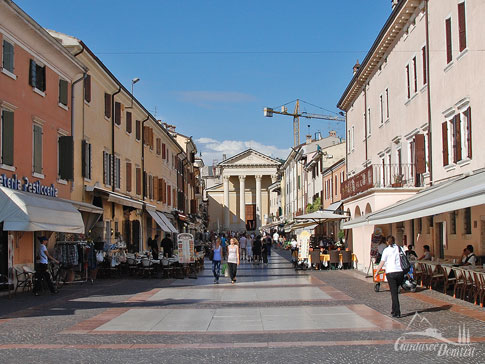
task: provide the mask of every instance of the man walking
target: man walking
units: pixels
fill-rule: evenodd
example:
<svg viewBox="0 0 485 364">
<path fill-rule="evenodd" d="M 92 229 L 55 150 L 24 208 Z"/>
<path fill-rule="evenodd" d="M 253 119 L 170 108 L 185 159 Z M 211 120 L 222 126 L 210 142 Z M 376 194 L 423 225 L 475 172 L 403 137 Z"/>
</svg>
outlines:
<svg viewBox="0 0 485 364">
<path fill-rule="evenodd" d="M 48 271 L 48 260 L 50 259 L 58 264 L 59 262 L 49 254 L 47 247 L 48 239 L 45 237 L 40 237 L 39 240 L 40 244 L 39 251 L 39 259 L 36 271 L 36 278 L 34 281 L 34 286 L 33 291 L 35 296 L 39 296 L 41 288 L 42 281 L 45 280 L 51 293 L 54 294 L 58 293 L 57 289 L 55 288 Z"/>
<path fill-rule="evenodd" d="M 172 256 L 173 246 L 173 242 L 171 238 L 169 233 L 167 233 L 165 237 L 162 241 L 161 244 L 162 249 L 163 247 L 163 253 L 165 257 L 170 257 Z"/>
<path fill-rule="evenodd" d="M 247 238 L 246 238 L 244 233 L 243 233 L 239 241 L 240 245 L 240 253 L 242 261 L 247 259 L 247 248 L 246 250 L 247 244 Z"/>
</svg>

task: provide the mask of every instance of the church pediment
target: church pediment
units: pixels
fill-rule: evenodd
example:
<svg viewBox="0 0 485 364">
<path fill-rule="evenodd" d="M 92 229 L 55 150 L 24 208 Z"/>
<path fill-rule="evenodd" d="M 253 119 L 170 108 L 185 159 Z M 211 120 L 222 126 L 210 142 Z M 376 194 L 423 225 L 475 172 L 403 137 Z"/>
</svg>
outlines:
<svg viewBox="0 0 485 364">
<path fill-rule="evenodd" d="M 218 165 L 224 167 L 235 166 L 233 167 L 242 166 L 279 166 L 280 162 L 272 158 L 254 150 L 249 149 L 224 161 Z"/>
</svg>

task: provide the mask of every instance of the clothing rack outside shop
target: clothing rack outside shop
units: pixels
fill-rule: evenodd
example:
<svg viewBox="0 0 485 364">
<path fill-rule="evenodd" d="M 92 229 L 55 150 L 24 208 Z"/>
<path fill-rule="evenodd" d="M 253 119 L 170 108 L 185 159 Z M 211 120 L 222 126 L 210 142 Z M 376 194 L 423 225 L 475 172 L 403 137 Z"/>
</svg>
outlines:
<svg viewBox="0 0 485 364">
<path fill-rule="evenodd" d="M 66 283 L 83 283 L 88 282 L 88 280 L 94 281 L 95 274 L 89 274 L 97 270 L 96 254 L 93 243 L 82 241 L 58 241 L 55 245 L 55 258 L 61 263 L 61 267 L 58 269 L 63 269 L 67 272 L 64 278 Z"/>
</svg>

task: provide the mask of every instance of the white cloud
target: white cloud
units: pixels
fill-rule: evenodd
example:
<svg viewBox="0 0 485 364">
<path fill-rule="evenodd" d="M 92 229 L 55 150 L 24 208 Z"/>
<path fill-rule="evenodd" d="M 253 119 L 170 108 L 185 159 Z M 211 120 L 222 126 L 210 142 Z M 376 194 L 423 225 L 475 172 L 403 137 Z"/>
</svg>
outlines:
<svg viewBox="0 0 485 364">
<path fill-rule="evenodd" d="M 202 158 L 206 165 L 211 165 L 215 159 L 216 160 L 221 163 L 223 154 L 224 154 L 229 158 L 247 149 L 251 148 L 259 152 L 274 158 L 286 159 L 291 148 L 284 148 L 282 149 L 272 145 L 266 145 L 253 140 L 246 141 L 228 140 L 219 141 L 211 138 L 200 138 L 196 140 L 198 149 L 202 154 Z"/>
<path fill-rule="evenodd" d="M 217 106 L 217 104 L 226 103 L 226 104 L 250 102 L 256 100 L 254 96 L 245 93 L 232 91 L 213 91 L 202 90 L 198 91 L 182 91 L 174 92 L 180 101 L 191 103 L 201 107 L 208 108 L 215 106 Z"/>
</svg>

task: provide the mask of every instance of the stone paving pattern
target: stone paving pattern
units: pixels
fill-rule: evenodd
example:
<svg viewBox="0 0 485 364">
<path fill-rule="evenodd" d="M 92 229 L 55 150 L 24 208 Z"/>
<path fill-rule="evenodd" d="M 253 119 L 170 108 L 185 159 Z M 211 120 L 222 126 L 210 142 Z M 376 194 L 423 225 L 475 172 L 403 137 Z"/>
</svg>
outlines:
<svg viewBox="0 0 485 364">
<path fill-rule="evenodd" d="M 485 309 L 430 290 L 401 294 L 400 299 L 404 317 L 398 320 L 389 318 L 390 295 L 385 284 L 382 292 L 374 293 L 372 281 L 355 271 L 294 271 L 288 261 L 288 251 L 275 250 L 268 266 L 242 264 L 238 270 L 238 282 L 233 286 L 221 277 L 221 285 L 213 285 L 209 261 L 197 280 L 149 279 L 122 278 L 97 280 L 94 284 L 64 286 L 58 295 L 45 294 L 37 298 L 29 293 L 21 293 L 10 299 L 0 296 L 0 363 L 129 363 L 317 363 L 454 363 L 462 361 L 469 363 L 485 363 Z M 460 323 L 470 332 L 474 356 L 469 358 L 438 357 L 436 352 L 395 351 L 394 342 L 405 333 L 416 311 L 447 338 L 456 341 Z M 419 343 L 435 343 L 434 338 L 413 336 L 410 340 Z M 409 329 L 416 331 L 426 329 L 425 323 L 414 320 Z"/>
</svg>

